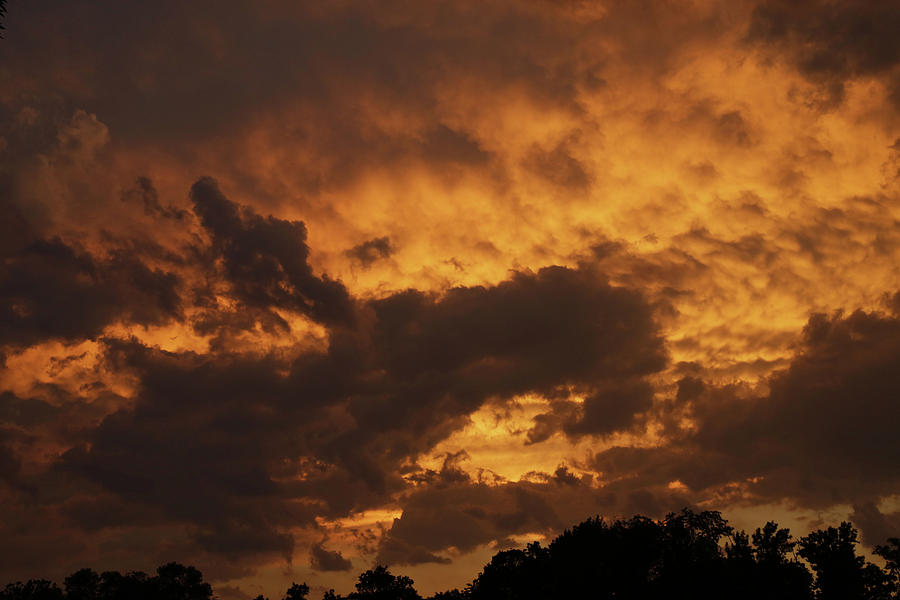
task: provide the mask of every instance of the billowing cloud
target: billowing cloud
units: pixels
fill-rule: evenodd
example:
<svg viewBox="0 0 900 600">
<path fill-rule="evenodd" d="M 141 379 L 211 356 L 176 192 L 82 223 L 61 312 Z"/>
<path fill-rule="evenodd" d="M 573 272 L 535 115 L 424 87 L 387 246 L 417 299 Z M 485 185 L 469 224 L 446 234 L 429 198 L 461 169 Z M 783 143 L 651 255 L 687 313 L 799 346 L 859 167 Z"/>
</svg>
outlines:
<svg viewBox="0 0 900 600">
<path fill-rule="evenodd" d="M 681 379 L 673 409 L 679 410 L 689 425 L 674 428 L 664 444 L 655 448 L 613 447 L 598 453 L 592 464 L 612 484 L 611 489 L 661 486 L 676 480 L 697 500 L 737 490 L 742 501 L 773 502 L 790 501 L 799 506 L 825 508 L 838 504 L 865 505 L 894 494 L 898 483 L 895 465 L 899 449 L 890 424 L 897 415 L 895 387 L 900 383 L 896 375 L 898 318 L 892 315 L 857 311 L 849 315 L 814 315 L 804 329 L 801 348 L 786 370 L 776 372 L 766 383 L 767 394 L 741 386 L 712 386 L 692 377 Z"/>
<path fill-rule="evenodd" d="M 896 5 L 875 1 L 854 2 L 846 1 L 829 2 L 809 1 L 795 2 L 777 0 L 762 2 L 755 8 L 748 34 L 749 40 L 771 47 L 793 64 L 809 79 L 822 87 L 822 103 L 829 107 L 844 100 L 846 82 L 861 77 L 884 78 L 895 106 L 900 106 L 900 43 L 894 33 L 900 24 L 900 10 Z"/>
<path fill-rule="evenodd" d="M 404 504 L 403 516 L 395 520 L 380 545 L 377 560 L 389 564 L 450 563 L 446 552 L 467 553 L 479 546 L 494 542 L 509 543 L 512 536 L 524 534 L 543 535 L 559 531 L 572 521 L 580 519 L 582 515 L 611 508 L 609 498 L 591 485 L 590 477 L 579 479 L 562 466 L 553 474 L 532 474 L 532 480 L 500 483 L 473 480 L 445 466 L 429 484 L 415 491 Z"/>
<path fill-rule="evenodd" d="M 211 239 L 214 260 L 221 259 L 225 277 L 232 287 L 231 293 L 240 302 L 256 308 L 278 307 L 295 311 L 327 323 L 346 321 L 351 318 L 353 311 L 348 293 L 341 283 L 328 278 L 315 276 L 308 261 L 309 248 L 306 244 L 306 229 L 302 222 L 263 217 L 243 209 L 223 196 L 215 181 L 208 177 L 195 182 L 191 190 L 194 211 Z"/>
<path fill-rule="evenodd" d="M 313 544 L 310 551 L 311 555 L 311 565 L 313 569 L 321 571 L 347 571 L 352 568 L 352 564 L 349 560 L 345 559 L 339 551 L 333 551 L 325 549 L 323 543 L 319 543 Z"/>
<path fill-rule="evenodd" d="M 201 179 L 192 189 L 196 215 L 210 243 L 188 251 L 208 258 L 206 280 L 224 283 L 217 293 L 248 307 L 307 315 L 331 325 L 326 349 L 259 353 L 164 351 L 131 338 L 101 337 L 103 368 L 130 374 L 136 383 L 133 398 L 81 431 L 58 460 L 50 460 L 51 471 L 98 485 L 112 506 L 96 512 L 76 500 L 66 504 L 61 513 L 91 530 L 163 520 L 187 525 L 195 548 L 233 560 L 293 555 L 292 529 L 314 526 L 316 516 L 334 518 L 377 507 L 408 486 L 398 470 L 466 423 L 468 415 L 487 402 L 504 402 L 522 393 L 587 394 L 584 418 L 571 425 L 586 432 L 612 432 L 632 428 L 635 418 L 650 407 L 646 377 L 665 368 L 666 356 L 650 304 L 636 291 L 610 285 L 591 264 L 517 272 L 495 286 L 455 287 L 441 294 L 409 290 L 370 300 L 352 299 L 341 283 L 316 276 L 306 260 L 308 252 L 302 223 L 263 217 L 228 200 L 210 179 Z M 344 570 L 346 558 L 314 545 L 312 559 L 321 571 Z M 9 401 L 20 427 L 33 430 L 42 423 L 29 421 L 19 400 Z M 45 408 L 51 423 L 59 407 L 34 400 L 30 406 Z M 68 337 L 97 335 L 109 321 Z M 12 477 L 19 471 L 14 453 L 4 461 Z M 639 393 L 617 393 L 624 377 Z M 216 304 L 190 307 L 216 313 Z M 70 268 L 59 271 L 78 280 L 79 272 Z M 99 315 L 117 314 L 101 305 Z M 60 251 L 70 261 L 79 257 Z M 100 290 L 90 287 L 94 301 Z"/>
<path fill-rule="evenodd" d="M 151 268 L 139 260 L 122 252 L 116 252 L 106 259 L 97 260 L 90 254 L 78 250 L 56 238 L 51 240 L 40 240 L 5 258 L 0 275 L 0 296 L 3 302 L 0 342 L 13 345 L 30 344 L 52 338 L 73 340 L 96 337 L 107 325 L 119 321 L 145 325 L 158 324 L 181 316 L 182 307 L 178 290 L 179 278 L 173 273 Z"/>
<path fill-rule="evenodd" d="M 849 315 L 813 316 L 804 330 L 802 347 L 788 368 L 770 377 L 765 395 L 744 386 L 712 386 L 690 376 L 679 381 L 677 395 L 664 410 L 680 413 L 657 446 L 611 446 L 594 456 L 589 463 L 597 479 L 574 476 L 563 466 L 553 474 L 532 474 L 527 481 L 494 483 L 450 476 L 460 471 L 449 462 L 405 502 L 403 511 L 381 544 L 379 560 L 400 564 L 447 561 L 447 552 L 462 552 L 515 534 L 551 532 L 591 514 L 663 514 L 674 506 L 721 502 L 725 505 L 755 503 L 771 505 L 787 501 L 798 507 L 825 509 L 838 504 L 854 505 L 853 517 L 872 545 L 896 533 L 896 514 L 878 509 L 877 500 L 889 500 L 897 488 L 897 443 L 892 429 L 899 410 L 896 404 L 898 319 L 894 315 L 858 312 Z M 527 440 L 538 444 L 546 439 L 536 439 L 531 431 Z"/>
<path fill-rule="evenodd" d="M 362 242 L 349 249 L 346 253 L 348 256 L 358 261 L 362 266 L 367 267 L 378 260 L 388 258 L 394 250 L 388 237 L 383 236 Z"/>
</svg>

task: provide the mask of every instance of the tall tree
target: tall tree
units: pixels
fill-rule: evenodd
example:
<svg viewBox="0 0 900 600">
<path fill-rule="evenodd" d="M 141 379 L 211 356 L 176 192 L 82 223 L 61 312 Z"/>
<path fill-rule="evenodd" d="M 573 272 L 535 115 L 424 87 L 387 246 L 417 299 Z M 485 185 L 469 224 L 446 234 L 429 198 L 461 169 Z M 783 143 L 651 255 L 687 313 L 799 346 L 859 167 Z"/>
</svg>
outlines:
<svg viewBox="0 0 900 600">
<path fill-rule="evenodd" d="M 859 542 L 857 532 L 849 522 L 842 522 L 838 528 L 833 527 L 812 532 L 800 540 L 799 555 L 808 561 L 815 573 L 816 596 L 818 600 L 866 600 L 865 559 L 856 555 L 856 546 Z"/>
<path fill-rule="evenodd" d="M 162 566 L 157 569 L 157 577 L 153 578 L 154 586 L 157 600 L 212 600 L 212 587 L 203 581 L 202 573 L 194 567 L 186 566 L 173 562 Z"/>
<path fill-rule="evenodd" d="M 65 578 L 64 583 L 66 594 L 66 600 L 99 600 L 100 596 L 100 586 L 101 580 L 100 575 L 91 569 L 85 568 L 74 573 Z"/>
<path fill-rule="evenodd" d="M 355 585 L 356 591 L 349 594 L 348 599 L 353 600 L 422 600 L 415 588 L 413 580 L 405 576 L 395 576 L 384 566 L 378 566 L 366 571 L 360 575 L 358 581 Z"/>
<path fill-rule="evenodd" d="M 294 582 L 287 591 L 284 600 L 305 600 L 309 593 L 309 588 L 306 583 L 298 584 Z"/>
</svg>

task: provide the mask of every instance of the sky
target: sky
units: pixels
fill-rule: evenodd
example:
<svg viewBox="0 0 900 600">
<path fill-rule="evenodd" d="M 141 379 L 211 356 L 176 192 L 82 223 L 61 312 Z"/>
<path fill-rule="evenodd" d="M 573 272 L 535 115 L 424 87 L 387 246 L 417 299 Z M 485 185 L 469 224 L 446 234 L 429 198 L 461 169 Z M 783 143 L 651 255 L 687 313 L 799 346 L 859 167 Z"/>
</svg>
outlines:
<svg viewBox="0 0 900 600">
<path fill-rule="evenodd" d="M 495 551 L 552 537 L 588 516 L 657 518 L 686 506 L 721 511 L 735 526 L 753 528 L 772 518 L 798 533 L 851 518 L 868 546 L 900 534 L 900 27 L 900 4 L 875 0 L 543 0 L 121 1 L 10 0 L 0 47 L 0 535 L 0 581 L 63 576 L 80 568 L 151 571 L 172 559 L 199 567 L 223 600 L 278 596 L 292 580 L 346 593 L 360 571 L 379 563 L 412 577 L 421 593 L 466 585 Z"/>
</svg>

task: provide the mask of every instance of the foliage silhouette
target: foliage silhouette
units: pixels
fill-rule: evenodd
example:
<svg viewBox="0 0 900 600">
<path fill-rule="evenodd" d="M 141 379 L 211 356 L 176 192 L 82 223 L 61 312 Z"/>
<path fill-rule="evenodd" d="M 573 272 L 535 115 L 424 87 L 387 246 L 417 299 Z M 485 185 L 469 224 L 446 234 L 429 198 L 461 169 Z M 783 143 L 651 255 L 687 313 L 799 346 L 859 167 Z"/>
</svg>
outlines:
<svg viewBox="0 0 900 600">
<path fill-rule="evenodd" d="M 392 575 L 385 566 L 378 566 L 359 575 L 358 581 L 355 586 L 357 590 L 348 595 L 348 600 L 421 600 L 421 596 L 415 591 L 413 580 L 408 577 Z"/>
<path fill-rule="evenodd" d="M 856 546 L 859 542 L 857 532 L 849 522 L 842 522 L 838 528 L 831 527 L 811 533 L 800 540 L 800 556 L 807 560 L 815 573 L 816 599 L 821 600 L 861 600 L 889 598 L 895 597 L 897 585 L 896 573 L 886 572 L 872 564 L 867 564 L 864 558 L 856 555 Z"/>
<path fill-rule="evenodd" d="M 900 539 L 896 538 L 889 538 L 887 545 L 879 545 L 874 548 L 874 553 L 878 555 L 886 561 L 886 569 L 895 576 L 900 576 Z"/>
<path fill-rule="evenodd" d="M 64 585 L 66 593 L 67 600 L 99 600 L 101 579 L 97 573 L 90 569 L 82 569 L 65 578 Z"/>
<path fill-rule="evenodd" d="M 155 598 L 162 600 L 210 600 L 212 596 L 212 587 L 207 583 L 203 582 L 202 573 L 193 567 L 186 567 L 177 563 L 169 563 L 157 569 L 158 576 L 149 582 L 155 593 Z"/>
<path fill-rule="evenodd" d="M 717 598 L 795 600 L 897 600 L 900 571 L 900 538 L 891 538 L 873 551 L 885 561 L 884 569 L 857 554 L 858 532 L 848 523 L 812 532 L 796 541 L 788 530 L 770 521 L 750 534 L 734 530 L 717 511 L 694 512 L 686 509 L 657 521 L 639 515 L 627 520 L 589 519 L 563 532 L 546 547 L 534 541 L 523 549 L 502 550 L 494 555 L 475 579 L 462 590 L 456 589 L 437 593 L 428 600 L 529 600 L 561 598 L 701 600 Z M 0 591 L 0 600 L 213 600 L 213 590 L 196 568 L 170 562 L 158 568 L 155 577 L 139 572 L 123 574 L 112 571 L 100 574 L 85 568 L 64 579 L 64 590 L 46 579 L 12 583 Z M 360 574 L 354 591 L 343 597 L 330 590 L 322 596 L 323 600 L 422 600 L 411 578 L 393 574 L 386 566 L 377 566 Z M 292 583 L 282 600 L 307 600 L 310 590 L 306 584 Z M 269 600 L 261 595 L 254 600 Z"/>
<path fill-rule="evenodd" d="M 17 583 L 8 585 L 0 594 L 0 600 L 212 600 L 213 596 L 211 585 L 203 581 L 202 573 L 195 568 L 172 562 L 158 567 L 156 576 L 148 577 L 144 572 L 133 572 L 124 574 L 114 571 L 107 571 L 99 575 L 91 569 L 82 569 L 65 578 L 64 582 L 65 592 L 59 589 L 56 585 L 44 580 L 31 580 L 25 584 Z"/>
<path fill-rule="evenodd" d="M 20 582 L 8 584 L 4 590 L 0 593 L 0 597 L 4 600 L 62 600 L 64 596 L 62 591 L 53 583 L 47 580 L 30 580 L 24 584 Z"/>
<path fill-rule="evenodd" d="M 305 583 L 301 584 L 292 583 L 291 587 L 287 591 L 284 600 L 305 600 L 309 593 L 309 587 Z"/>
<path fill-rule="evenodd" d="M 588 520 L 561 534 L 546 549 L 535 543 L 525 549 L 500 551 L 464 592 L 447 598 L 467 597 L 473 600 L 586 597 L 603 599 L 680 598 L 796 599 L 863 598 L 874 600 L 897 597 L 897 568 L 884 570 L 857 557 L 852 546 L 818 543 L 821 535 L 830 540 L 830 530 L 814 532 L 797 543 L 788 531 L 771 521 L 751 535 L 733 530 L 718 512 L 683 510 L 658 522 L 639 515 L 629 520 L 606 521 L 600 518 Z M 801 556 L 819 568 L 816 579 L 794 553 L 799 544 Z M 900 559 L 900 549 L 896 543 L 883 551 L 885 555 Z M 855 542 L 856 531 L 846 524 L 843 533 Z"/>
</svg>

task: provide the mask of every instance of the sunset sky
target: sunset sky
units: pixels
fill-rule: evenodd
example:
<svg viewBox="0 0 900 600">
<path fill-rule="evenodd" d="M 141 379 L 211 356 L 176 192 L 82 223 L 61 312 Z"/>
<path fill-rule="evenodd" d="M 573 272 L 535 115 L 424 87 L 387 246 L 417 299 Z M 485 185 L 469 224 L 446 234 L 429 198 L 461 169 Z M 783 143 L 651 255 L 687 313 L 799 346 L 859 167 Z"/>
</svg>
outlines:
<svg viewBox="0 0 900 600">
<path fill-rule="evenodd" d="M 900 533 L 900 3 L 889 0 L 328 0 L 156 0 L 9 0 L 0 52 L 0 545 L 0 584 L 30 577 L 60 578 L 79 568 L 149 571 L 173 559 L 199 568 L 223 600 L 280 595 L 292 580 L 346 593 L 360 571 L 379 563 L 412 577 L 421 593 L 465 585 L 497 550 L 546 539 L 588 517 L 660 516 L 685 507 L 720 510 L 736 527 L 756 527 L 773 517 L 796 534 L 851 518 L 868 546 Z"/>
</svg>

